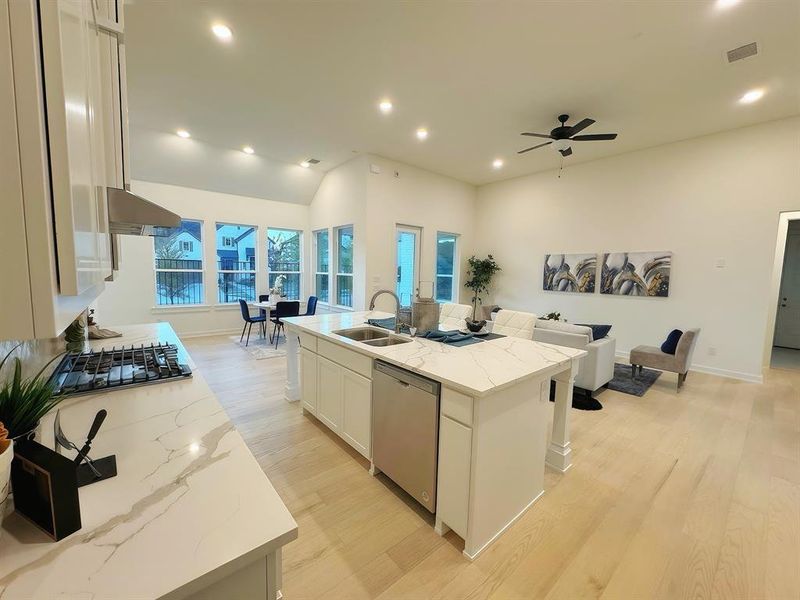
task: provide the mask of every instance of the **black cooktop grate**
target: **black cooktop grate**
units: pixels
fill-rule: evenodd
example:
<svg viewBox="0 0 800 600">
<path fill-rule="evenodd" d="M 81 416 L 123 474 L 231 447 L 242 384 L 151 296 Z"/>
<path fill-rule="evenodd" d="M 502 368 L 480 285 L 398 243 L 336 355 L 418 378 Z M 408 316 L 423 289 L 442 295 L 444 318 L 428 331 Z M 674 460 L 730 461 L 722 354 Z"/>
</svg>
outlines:
<svg viewBox="0 0 800 600">
<path fill-rule="evenodd" d="M 178 363 L 178 352 L 176 344 L 155 344 L 106 349 L 79 353 L 68 353 L 61 361 L 51 377 L 56 393 L 77 394 L 108 390 L 123 387 L 161 382 L 173 379 L 191 376 L 191 369 L 185 364 Z"/>
</svg>

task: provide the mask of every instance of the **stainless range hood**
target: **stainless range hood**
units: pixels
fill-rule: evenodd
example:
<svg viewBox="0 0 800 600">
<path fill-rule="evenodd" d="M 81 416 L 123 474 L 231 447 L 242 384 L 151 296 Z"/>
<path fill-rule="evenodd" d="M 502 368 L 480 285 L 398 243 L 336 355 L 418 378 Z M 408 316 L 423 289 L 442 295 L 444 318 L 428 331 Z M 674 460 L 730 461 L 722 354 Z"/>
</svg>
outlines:
<svg viewBox="0 0 800 600">
<path fill-rule="evenodd" d="M 140 235 L 154 235 L 154 227 L 179 227 L 181 223 L 180 216 L 167 210 L 160 206 L 123 189 L 108 187 L 107 192 L 110 234 Z"/>
</svg>

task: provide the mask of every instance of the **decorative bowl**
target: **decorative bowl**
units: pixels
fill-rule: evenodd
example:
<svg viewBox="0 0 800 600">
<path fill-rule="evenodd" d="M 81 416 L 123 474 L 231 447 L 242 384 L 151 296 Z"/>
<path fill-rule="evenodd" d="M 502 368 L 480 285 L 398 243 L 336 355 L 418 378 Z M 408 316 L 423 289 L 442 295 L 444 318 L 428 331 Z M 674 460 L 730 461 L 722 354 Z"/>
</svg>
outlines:
<svg viewBox="0 0 800 600">
<path fill-rule="evenodd" d="M 470 319 L 465 319 L 468 330 L 474 333 L 481 331 L 486 324 L 486 320 L 474 321 Z"/>
</svg>

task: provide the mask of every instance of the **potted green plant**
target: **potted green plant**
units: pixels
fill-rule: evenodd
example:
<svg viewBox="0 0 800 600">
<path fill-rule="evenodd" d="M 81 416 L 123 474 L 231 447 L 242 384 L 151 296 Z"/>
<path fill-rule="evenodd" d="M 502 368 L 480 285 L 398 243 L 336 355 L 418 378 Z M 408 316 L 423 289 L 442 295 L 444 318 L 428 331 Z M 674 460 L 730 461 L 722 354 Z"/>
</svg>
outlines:
<svg viewBox="0 0 800 600">
<path fill-rule="evenodd" d="M 54 393 L 54 388 L 48 377 L 44 376 L 45 371 L 51 363 L 60 356 L 57 356 L 50 361 L 33 377 L 23 378 L 22 373 L 22 364 L 19 358 L 14 358 L 13 370 L 0 384 L 0 420 L 8 432 L 7 437 L 12 440 L 18 439 L 30 435 L 37 427 L 41 418 L 58 404 L 63 399 L 62 395 Z M 19 346 L 15 346 L 0 362 L 0 377 L 10 356 Z"/>
<path fill-rule="evenodd" d="M 468 260 L 467 279 L 464 286 L 472 291 L 473 295 L 472 299 L 473 311 L 471 319 L 466 319 L 466 323 L 469 330 L 473 332 L 478 332 L 485 326 L 486 320 L 477 320 L 477 310 L 478 304 L 482 302 L 480 295 L 489 290 L 493 276 L 502 269 L 496 262 L 490 253 L 486 258 L 480 259 L 473 255 Z"/>
</svg>

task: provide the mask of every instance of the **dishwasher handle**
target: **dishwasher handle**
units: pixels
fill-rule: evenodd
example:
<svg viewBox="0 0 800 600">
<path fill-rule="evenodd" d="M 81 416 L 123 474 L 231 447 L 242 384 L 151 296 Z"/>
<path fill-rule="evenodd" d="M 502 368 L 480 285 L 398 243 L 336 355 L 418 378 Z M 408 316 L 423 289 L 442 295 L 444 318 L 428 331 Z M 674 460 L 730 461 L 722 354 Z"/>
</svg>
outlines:
<svg viewBox="0 0 800 600">
<path fill-rule="evenodd" d="M 374 371 L 382 373 L 392 378 L 400 384 L 406 387 L 412 386 L 435 396 L 439 398 L 440 390 L 440 383 L 418 375 L 409 371 L 384 362 L 379 360 L 374 360 Z"/>
</svg>

